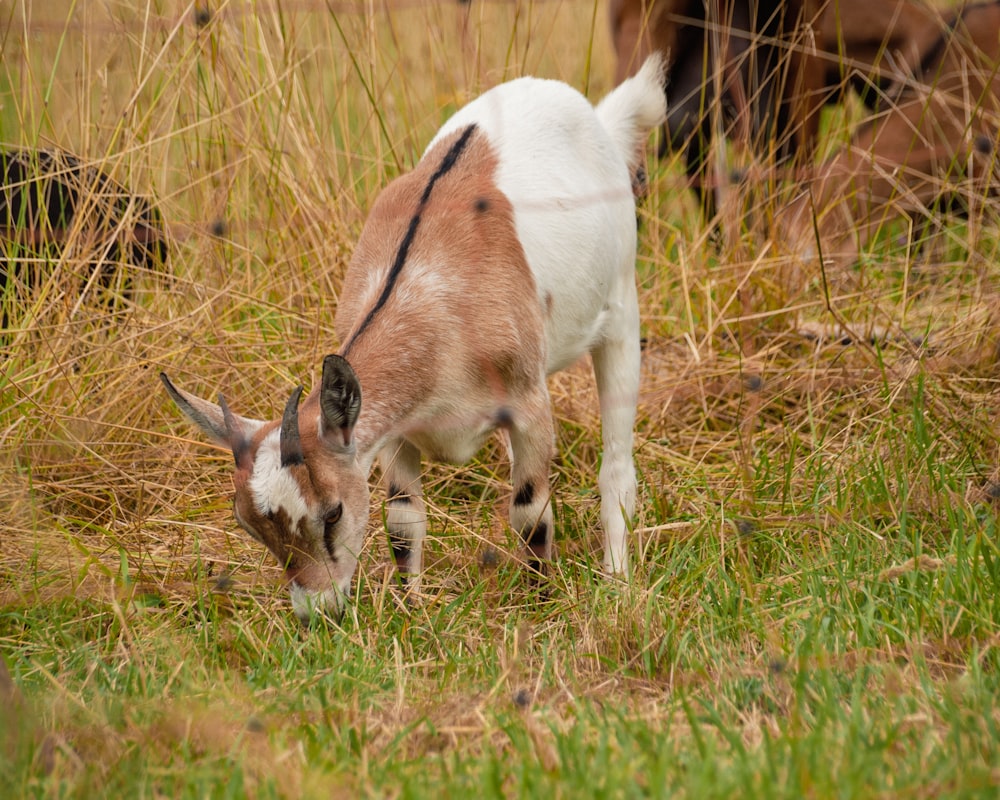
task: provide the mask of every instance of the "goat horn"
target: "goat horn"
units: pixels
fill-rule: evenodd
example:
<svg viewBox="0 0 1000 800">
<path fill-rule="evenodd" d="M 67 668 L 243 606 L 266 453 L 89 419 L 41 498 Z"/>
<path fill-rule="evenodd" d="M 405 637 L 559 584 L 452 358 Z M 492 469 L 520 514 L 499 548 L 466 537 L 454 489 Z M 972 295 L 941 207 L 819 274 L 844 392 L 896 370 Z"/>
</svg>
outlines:
<svg viewBox="0 0 1000 800">
<path fill-rule="evenodd" d="M 280 461 L 282 468 L 303 463 L 304 459 L 301 443 L 298 421 L 298 406 L 303 387 L 299 386 L 292 393 L 286 405 L 282 419 L 280 434 Z"/>
</svg>

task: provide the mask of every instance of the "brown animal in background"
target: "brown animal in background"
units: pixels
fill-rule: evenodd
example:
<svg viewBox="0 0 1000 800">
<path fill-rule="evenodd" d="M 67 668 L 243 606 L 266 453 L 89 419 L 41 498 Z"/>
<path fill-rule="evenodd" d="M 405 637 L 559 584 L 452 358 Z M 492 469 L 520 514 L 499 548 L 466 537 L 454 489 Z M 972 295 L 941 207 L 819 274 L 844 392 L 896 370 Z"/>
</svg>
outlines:
<svg viewBox="0 0 1000 800">
<path fill-rule="evenodd" d="M 702 0 L 612 0 L 610 7 L 611 29 L 617 57 L 616 82 L 628 76 L 650 51 L 660 50 L 668 55 L 667 112 L 663 150 L 684 150 L 687 174 L 708 215 L 715 206 L 709 187 L 707 158 L 715 121 L 710 109 L 721 99 L 723 116 L 743 144 L 774 140 L 779 161 L 797 152 L 813 152 L 819 122 L 809 107 L 822 88 L 823 66 L 810 43 L 816 39 L 815 25 L 821 0 L 710 0 L 708 7 Z"/>
<path fill-rule="evenodd" d="M 930 51 L 915 80 L 902 88 L 892 107 L 863 124 L 853 135 L 850 142 L 816 172 L 807 192 L 800 195 L 778 218 L 774 238 L 803 259 L 810 260 L 818 256 L 813 217 L 815 213 L 822 257 L 843 264 L 852 262 L 888 218 L 902 214 L 928 215 L 929 208 L 942 198 L 966 210 L 997 188 L 996 151 L 997 130 L 1000 125 L 1000 3 L 994 2 L 964 8 Z"/>
<path fill-rule="evenodd" d="M 43 279 L 45 268 L 67 254 L 89 265 L 99 285 L 111 289 L 121 264 L 147 270 L 160 270 L 166 262 L 168 249 L 166 234 L 160 213 L 149 199 L 135 195 L 99 169 L 66 152 L 0 146 L 0 293 L 6 293 L 9 283 L 17 297 L 22 298 Z M 118 288 L 128 290 L 131 277 L 126 273 Z"/>
<path fill-rule="evenodd" d="M 714 207 L 707 157 L 713 134 L 712 106 L 721 98 L 723 112 L 737 138 L 755 147 L 762 156 L 773 152 L 780 163 L 795 154 L 801 163 L 812 163 L 823 105 L 840 100 L 849 85 L 854 87 L 868 106 L 874 109 L 885 94 L 917 71 L 945 27 L 938 12 L 920 0 L 765 0 L 710 0 L 708 17 L 704 0 L 612 0 L 610 7 L 612 37 L 617 57 L 616 82 L 629 75 L 650 51 L 658 49 L 669 54 L 667 94 L 668 112 L 663 150 L 683 151 L 691 184 L 709 215 Z"/>
</svg>

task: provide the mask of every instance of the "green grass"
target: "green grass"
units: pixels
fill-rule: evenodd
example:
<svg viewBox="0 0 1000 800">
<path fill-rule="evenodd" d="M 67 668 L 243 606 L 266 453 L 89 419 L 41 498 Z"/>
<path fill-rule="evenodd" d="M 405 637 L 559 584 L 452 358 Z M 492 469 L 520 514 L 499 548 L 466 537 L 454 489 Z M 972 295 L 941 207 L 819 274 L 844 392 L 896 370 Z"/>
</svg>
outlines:
<svg viewBox="0 0 1000 800">
<path fill-rule="evenodd" d="M 697 542 L 665 549 L 648 568 L 644 589 L 618 590 L 598 584 L 583 570 L 562 570 L 557 598 L 525 607 L 510 569 L 473 581 L 411 613 L 402 613 L 369 577 L 343 629 L 301 632 L 286 614 L 274 614 L 275 597 L 212 594 L 210 580 L 184 598 L 140 597 L 119 583 L 119 596 L 105 601 L 70 599 L 4 609 L 2 632 L 21 714 L 8 714 L 3 780 L 6 796 L 41 794 L 296 795 L 330 793 L 428 796 L 474 790 L 485 797 L 550 791 L 563 796 L 728 796 L 743 792 L 779 797 L 893 794 L 975 796 L 996 782 L 997 656 L 989 641 L 995 628 L 995 561 L 983 557 L 989 531 L 973 518 L 922 567 L 878 575 L 881 559 L 853 540 L 802 567 L 758 573 L 753 555 L 777 544 L 764 535 L 753 537 L 731 557 Z"/>
<path fill-rule="evenodd" d="M 237 530 L 231 514 L 230 454 L 199 441 L 163 393 L 155 374 L 162 369 L 202 397 L 223 391 L 238 414 L 276 417 L 293 385 L 313 386 L 323 356 L 337 347 L 333 329 L 339 286 L 369 206 L 386 181 L 412 165 L 447 113 L 492 84 L 526 72 L 564 79 L 596 99 L 610 88 L 613 60 L 601 5 L 585 0 L 510 3 L 408 3 L 338 11 L 343 4 L 221 4 L 203 28 L 182 4 L 20 3 L 0 13 L 0 139 L 20 145 L 55 144 L 87 157 L 158 203 L 171 228 L 169 275 L 137 275 L 135 297 L 112 312 L 78 296 L 79 263 L 52 262 L 29 302 L 8 290 L 1 301 L 10 318 L 0 349 L 0 797 L 914 797 L 989 797 L 1000 787 L 1000 550 L 998 546 L 997 244 L 994 216 L 944 224 L 917 253 L 886 232 L 851 273 L 795 275 L 787 258 L 771 253 L 748 217 L 716 242 L 686 195 L 677 163 L 650 161 L 652 191 L 641 207 L 639 282 L 646 347 L 636 446 L 641 495 L 633 539 L 635 574 L 627 586 L 599 577 L 599 417 L 588 364 L 552 379 L 559 457 L 554 467 L 558 557 L 541 587 L 523 576 L 505 514 L 511 491 L 503 448 L 495 442 L 463 469 L 428 465 L 424 483 L 431 516 L 423 602 L 409 607 L 397 597 L 377 501 L 352 603 L 342 624 L 302 629 L 294 619 L 276 564 Z M 840 323 L 861 334 L 852 345 L 808 338 L 803 329 Z M 893 335 L 867 342 L 871 325 Z"/>
</svg>

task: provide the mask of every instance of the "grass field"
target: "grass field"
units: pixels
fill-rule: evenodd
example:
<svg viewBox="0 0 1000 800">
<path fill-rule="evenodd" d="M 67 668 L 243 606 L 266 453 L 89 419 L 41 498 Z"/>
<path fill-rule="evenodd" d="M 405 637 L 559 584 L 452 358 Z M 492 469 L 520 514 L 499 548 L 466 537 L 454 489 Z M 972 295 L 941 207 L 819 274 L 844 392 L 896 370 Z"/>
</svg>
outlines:
<svg viewBox="0 0 1000 800">
<path fill-rule="evenodd" d="M 785 283 L 790 267 L 747 227 L 715 240 L 688 198 L 678 164 L 650 159 L 651 194 L 642 202 L 638 275 L 646 344 L 636 452 L 641 487 L 630 585 L 603 580 L 596 480 L 600 421 L 588 363 L 551 380 L 560 453 L 554 470 L 558 557 L 543 593 L 522 577 L 505 513 L 511 490 L 502 447 L 493 443 L 467 467 L 428 466 L 424 485 L 432 517 L 422 605 L 399 603 L 377 502 L 352 604 L 341 626 L 304 631 L 293 617 L 277 564 L 237 529 L 230 509 L 232 454 L 201 442 L 160 387 L 160 369 L 202 397 L 221 392 L 245 416 L 276 418 L 294 385 L 314 385 L 323 356 L 337 349 L 332 320 L 351 247 L 381 186 L 411 165 L 448 114 L 487 87 L 525 73 L 561 78 L 597 99 L 610 89 L 613 64 L 604 1 L 436 2 L 226 2 L 204 4 L 0 0 L 0 142 L 60 146 L 98 163 L 117 180 L 158 199 L 172 238 L 168 274 L 137 274 L 134 295 L 111 309 L 79 290 L 85 266 L 67 257 L 52 263 L 32 298 L 2 297 L 8 326 L 0 343 L 0 797 L 59 797 L 987 797 L 1000 792 L 1000 606 L 997 301 L 1000 291 L 994 200 L 980 202 L 981 218 L 951 220 L 921 248 L 901 246 L 898 229 L 882 237 L 854 272 Z M 802 330 L 839 323 L 861 332 L 852 344 L 806 336 Z M 830 114 L 834 139 L 851 112 Z M 892 335 L 868 341 L 875 325 Z"/>
</svg>

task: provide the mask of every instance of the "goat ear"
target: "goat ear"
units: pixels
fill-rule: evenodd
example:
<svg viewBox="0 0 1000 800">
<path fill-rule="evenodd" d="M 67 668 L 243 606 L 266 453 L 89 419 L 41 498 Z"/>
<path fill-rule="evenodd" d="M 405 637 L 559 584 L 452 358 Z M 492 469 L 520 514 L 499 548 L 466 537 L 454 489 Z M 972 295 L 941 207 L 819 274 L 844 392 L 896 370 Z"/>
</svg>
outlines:
<svg viewBox="0 0 1000 800">
<path fill-rule="evenodd" d="M 219 404 L 204 400 L 179 389 L 171 382 L 165 373 L 160 373 L 160 378 L 170 396 L 183 414 L 209 438 L 232 449 L 238 467 L 246 466 L 249 453 L 248 436 L 265 423 L 236 416 L 230 411 L 221 395 Z"/>
<path fill-rule="evenodd" d="M 321 433 L 326 440 L 334 436 L 334 443 L 345 448 L 352 448 L 353 430 L 361 409 L 361 387 L 355 372 L 346 359 L 338 355 L 329 355 L 324 359 L 320 397 L 321 419 Z"/>
</svg>

